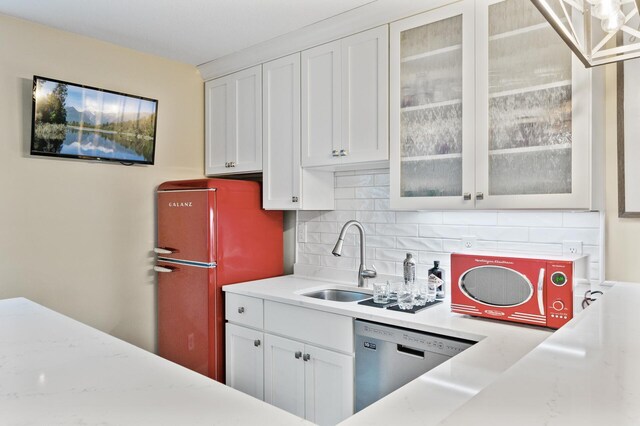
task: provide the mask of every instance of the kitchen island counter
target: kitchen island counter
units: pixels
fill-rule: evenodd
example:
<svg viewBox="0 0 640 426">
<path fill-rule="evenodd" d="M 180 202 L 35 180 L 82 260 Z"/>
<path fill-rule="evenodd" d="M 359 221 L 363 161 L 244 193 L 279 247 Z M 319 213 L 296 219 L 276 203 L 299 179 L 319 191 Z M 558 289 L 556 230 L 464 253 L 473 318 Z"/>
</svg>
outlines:
<svg viewBox="0 0 640 426">
<path fill-rule="evenodd" d="M 0 300 L 0 424 L 5 425 L 214 425 L 242 424 L 281 425 L 310 424 L 304 420 L 155 355 L 48 309 L 24 298 Z"/>
</svg>

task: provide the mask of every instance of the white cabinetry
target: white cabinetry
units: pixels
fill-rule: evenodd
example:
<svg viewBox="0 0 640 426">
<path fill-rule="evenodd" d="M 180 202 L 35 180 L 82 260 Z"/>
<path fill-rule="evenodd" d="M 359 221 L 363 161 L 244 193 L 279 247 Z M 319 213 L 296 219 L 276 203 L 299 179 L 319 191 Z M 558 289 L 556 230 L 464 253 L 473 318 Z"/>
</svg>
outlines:
<svg viewBox="0 0 640 426">
<path fill-rule="evenodd" d="M 265 338 L 265 401 L 269 403 L 320 425 L 334 425 L 353 414 L 353 357 L 335 352 L 326 350 L 297 341 L 276 336 L 266 333 Z"/>
<path fill-rule="evenodd" d="M 226 360 L 226 384 L 231 387 L 259 399 L 264 400 L 264 333 L 259 331 L 229 323 L 227 323 L 225 328 Z"/>
<path fill-rule="evenodd" d="M 391 106 L 390 190 L 392 207 L 418 209 L 472 208 L 483 209 L 508 208 L 555 208 L 594 209 L 600 206 L 601 187 L 602 101 L 604 94 L 600 70 L 586 70 L 528 0 L 496 0 L 482 1 L 464 0 L 457 3 L 393 23 L 390 36 L 391 53 L 390 80 Z"/>
<path fill-rule="evenodd" d="M 349 317 L 226 292 L 225 296 L 226 338 L 226 383 L 230 386 L 320 425 L 334 425 L 353 414 L 354 402 L 354 363 L 353 320 Z"/>
<path fill-rule="evenodd" d="M 386 25 L 307 50 L 302 52 L 302 167 L 323 166 L 335 167 L 340 165 L 384 161 L 388 160 L 388 29 Z"/>
<path fill-rule="evenodd" d="M 334 193 L 333 174 L 329 172 L 302 169 L 300 153 L 300 53 L 298 53 L 263 64 L 263 163 L 263 208 L 268 209 L 312 209 L 317 210 L 334 208 Z"/>
<path fill-rule="evenodd" d="M 213 175 L 258 172 L 262 171 L 262 78 L 261 65 L 253 67 L 205 83 L 205 174 Z"/>
</svg>

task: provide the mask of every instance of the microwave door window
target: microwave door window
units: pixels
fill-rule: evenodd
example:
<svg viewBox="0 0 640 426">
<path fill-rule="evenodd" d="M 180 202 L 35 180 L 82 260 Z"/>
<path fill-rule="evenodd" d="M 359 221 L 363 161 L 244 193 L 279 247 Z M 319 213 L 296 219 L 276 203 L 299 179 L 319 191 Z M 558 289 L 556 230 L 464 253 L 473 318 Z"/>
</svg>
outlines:
<svg viewBox="0 0 640 426">
<path fill-rule="evenodd" d="M 462 291 L 470 298 L 481 303 L 492 306 L 501 307 L 511 307 L 520 305 L 526 303 L 533 295 L 535 289 L 527 277 L 511 269 L 494 266 L 483 266 L 474 268 L 464 273 L 460 279 L 459 285 Z"/>
</svg>

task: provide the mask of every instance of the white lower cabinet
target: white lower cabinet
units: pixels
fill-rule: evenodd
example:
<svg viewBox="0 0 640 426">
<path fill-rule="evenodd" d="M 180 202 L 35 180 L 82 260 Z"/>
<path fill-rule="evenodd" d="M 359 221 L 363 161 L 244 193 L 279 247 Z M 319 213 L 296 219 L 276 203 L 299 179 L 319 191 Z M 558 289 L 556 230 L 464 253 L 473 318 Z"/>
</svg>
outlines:
<svg viewBox="0 0 640 426">
<path fill-rule="evenodd" d="M 352 415 L 354 411 L 354 370 L 353 321 L 351 317 L 230 293 L 226 293 L 226 349 L 226 384 L 234 388 L 319 425 L 334 425 Z"/>
<path fill-rule="evenodd" d="M 255 330 L 228 323 L 226 325 L 226 384 L 231 387 L 261 400 L 264 400 L 264 333 L 260 331 Z"/>
<path fill-rule="evenodd" d="M 354 357 L 266 333 L 265 337 L 264 374 L 265 401 L 269 403 L 320 425 L 334 425 L 353 414 L 353 387 Z"/>
</svg>

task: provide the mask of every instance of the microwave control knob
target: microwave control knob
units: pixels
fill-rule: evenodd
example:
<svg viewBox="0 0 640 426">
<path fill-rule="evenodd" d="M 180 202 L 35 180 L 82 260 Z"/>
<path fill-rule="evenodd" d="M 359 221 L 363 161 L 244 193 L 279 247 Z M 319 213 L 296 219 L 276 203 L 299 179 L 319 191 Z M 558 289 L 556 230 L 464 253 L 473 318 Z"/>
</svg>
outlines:
<svg viewBox="0 0 640 426">
<path fill-rule="evenodd" d="M 559 300 L 555 300 L 552 305 L 553 309 L 557 311 L 561 311 L 563 310 L 565 306 L 563 302 Z"/>
</svg>

